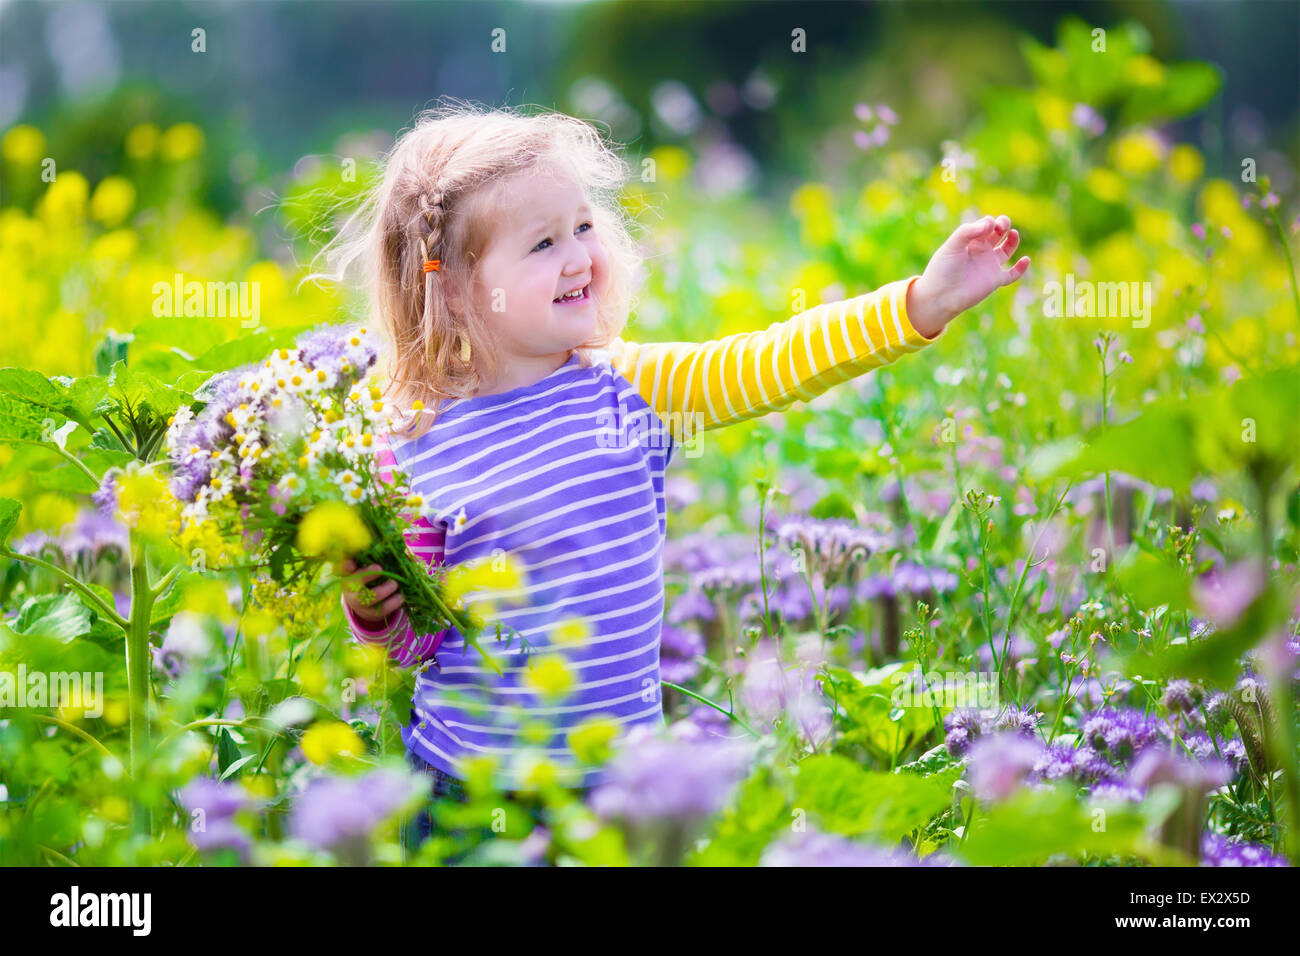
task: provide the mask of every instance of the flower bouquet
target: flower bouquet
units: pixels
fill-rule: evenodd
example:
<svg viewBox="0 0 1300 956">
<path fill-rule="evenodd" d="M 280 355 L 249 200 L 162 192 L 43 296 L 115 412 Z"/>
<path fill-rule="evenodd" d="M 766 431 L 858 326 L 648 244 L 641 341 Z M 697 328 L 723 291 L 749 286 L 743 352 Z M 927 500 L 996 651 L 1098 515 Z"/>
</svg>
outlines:
<svg viewBox="0 0 1300 956">
<path fill-rule="evenodd" d="M 301 592 L 311 587 L 324 565 L 351 556 L 360 568 L 376 563 L 401 587 L 410 624 L 421 634 L 454 627 L 490 662 L 494 662 L 476 641 L 484 623 L 458 603 L 459 587 L 447 588 L 445 568 L 432 569 L 409 552 L 402 532 L 428 511 L 425 501 L 410 490 L 409 477 L 396 468 L 385 478 L 376 459 L 379 429 L 391 426 L 401 416 L 369 374 L 379 354 L 367 330 L 334 327 L 311 332 L 299 339 L 296 348 L 278 349 L 262 362 L 217 375 L 200 388 L 196 397 L 207 404 L 196 414 L 189 405 L 179 408 L 170 421 L 166 439 L 173 493 L 181 503 L 181 541 L 187 549 L 201 542 L 206 566 L 243 566 L 265 571 L 282 588 Z"/>
</svg>

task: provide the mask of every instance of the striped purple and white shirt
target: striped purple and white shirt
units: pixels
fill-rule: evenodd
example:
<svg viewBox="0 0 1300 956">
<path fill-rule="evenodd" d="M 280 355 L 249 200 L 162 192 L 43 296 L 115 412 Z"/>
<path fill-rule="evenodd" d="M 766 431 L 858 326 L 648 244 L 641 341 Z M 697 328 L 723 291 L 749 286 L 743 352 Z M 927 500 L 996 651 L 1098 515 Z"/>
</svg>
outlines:
<svg viewBox="0 0 1300 956">
<path fill-rule="evenodd" d="M 536 383 L 496 394 L 446 402 L 431 430 L 416 439 L 392 439 L 391 459 L 411 476 L 413 489 L 433 506 L 407 540 L 413 552 L 433 563 L 457 564 L 507 555 L 525 572 L 526 584 L 516 591 L 474 592 L 474 601 L 491 600 L 498 620 L 524 635 L 534 650 L 564 655 L 575 682 L 560 699 L 545 699 L 523 680 L 528 661 L 517 638 L 507 646 L 487 631 L 478 641 L 503 670 L 499 677 L 454 628 L 434 635 L 417 635 L 400 612 L 386 628 L 370 629 L 348 613 L 359 640 L 385 644 L 401 666 L 431 662 L 417 673 L 412 722 L 402 733 L 407 746 L 431 765 L 462 779 L 466 757 L 493 757 L 498 787 L 522 790 L 538 760 L 549 762 L 564 786 L 595 786 L 601 773 L 579 763 L 567 740 L 570 730 L 595 717 L 607 718 L 622 726 L 663 721 L 658 650 L 664 611 L 662 550 L 666 534 L 664 471 L 680 447 L 694 449 L 700 432 L 786 408 L 934 342 L 913 329 L 904 304 L 913 276 L 843 302 L 822 305 L 766 329 L 703 343 L 631 343 L 617 338 L 583 367 L 578 355 Z M 578 645 L 550 641 L 555 628 L 577 619 L 588 636 Z"/>
</svg>

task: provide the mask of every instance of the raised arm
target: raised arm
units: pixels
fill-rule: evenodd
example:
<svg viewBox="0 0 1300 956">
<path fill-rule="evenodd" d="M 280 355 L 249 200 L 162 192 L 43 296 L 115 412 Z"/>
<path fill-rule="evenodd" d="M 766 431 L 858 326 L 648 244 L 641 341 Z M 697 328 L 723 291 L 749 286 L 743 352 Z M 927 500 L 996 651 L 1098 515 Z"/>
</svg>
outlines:
<svg viewBox="0 0 1300 956">
<path fill-rule="evenodd" d="M 415 666 L 431 656 L 447 634 L 446 630 L 433 634 L 417 634 L 409 621 L 404 608 L 399 608 L 383 626 L 376 626 L 357 617 L 344 601 L 344 612 L 354 636 L 362 643 L 384 645 L 395 663 L 403 667 Z M 420 518 L 405 533 L 405 540 L 411 551 L 431 565 L 443 563 L 445 550 L 445 529 L 431 524 L 426 518 Z M 381 438 L 381 445 L 377 455 L 381 476 L 388 479 L 396 462 L 386 442 Z"/>
<path fill-rule="evenodd" d="M 650 407 L 661 415 L 681 416 L 687 428 L 711 429 L 787 408 L 797 400 L 809 401 L 834 385 L 886 365 L 941 339 L 943 331 L 929 339 L 914 328 L 906 308 L 908 288 L 921 277 L 914 276 L 885 285 L 871 292 L 839 302 L 821 305 L 760 331 L 741 333 L 702 343 L 632 343 L 616 338 L 610 346 L 611 364 L 631 382 Z"/>
</svg>

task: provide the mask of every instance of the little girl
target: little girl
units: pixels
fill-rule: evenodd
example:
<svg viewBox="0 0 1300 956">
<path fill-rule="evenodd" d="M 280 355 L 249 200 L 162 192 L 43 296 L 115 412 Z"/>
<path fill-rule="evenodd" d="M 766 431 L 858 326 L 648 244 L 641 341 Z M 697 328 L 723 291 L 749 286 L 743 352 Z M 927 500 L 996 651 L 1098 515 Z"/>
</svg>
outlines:
<svg viewBox="0 0 1300 956">
<path fill-rule="evenodd" d="M 957 228 L 920 273 L 837 303 L 822 304 L 768 328 L 705 342 L 637 344 L 623 339 L 637 254 L 617 195 L 627 180 L 627 166 L 591 126 L 569 116 L 458 106 L 423 113 L 387 155 L 382 180 L 341 236 L 342 264 L 364 257 L 374 318 L 389 339 L 387 397 L 410 415 L 406 429 L 392 435 L 386 461 L 407 471 L 429 508 L 408 541 L 413 552 L 435 565 L 508 558 L 523 571 L 520 587 L 474 593 L 531 646 L 480 639 L 500 674 L 455 630 L 420 635 L 408 624 L 396 582 L 382 580 L 376 567 L 359 569 L 366 586 L 345 590 L 344 604 L 358 640 L 383 645 L 401 666 L 419 666 L 411 721 L 402 734 L 413 762 L 437 780 L 435 792 L 459 794 L 467 758 L 490 757 L 499 787 L 522 790 L 538 778 L 540 763 L 562 786 L 591 787 L 600 777 L 576 759 L 568 734 L 593 718 L 607 718 L 624 730 L 639 723 L 663 724 L 658 650 L 664 611 L 662 551 L 666 530 L 664 472 L 683 438 L 791 406 L 936 342 L 949 320 L 1024 274 L 1028 257 L 1003 270 L 1020 241 L 1007 216 L 988 216 Z M 571 682 L 562 698 L 540 694 L 526 676 L 534 654 L 562 655 Z"/>
</svg>

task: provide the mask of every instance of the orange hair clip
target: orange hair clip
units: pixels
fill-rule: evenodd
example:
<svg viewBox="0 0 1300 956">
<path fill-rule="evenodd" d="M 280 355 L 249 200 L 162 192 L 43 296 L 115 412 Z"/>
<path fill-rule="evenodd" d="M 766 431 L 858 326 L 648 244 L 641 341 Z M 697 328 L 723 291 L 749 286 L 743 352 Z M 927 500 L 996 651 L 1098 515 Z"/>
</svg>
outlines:
<svg viewBox="0 0 1300 956">
<path fill-rule="evenodd" d="M 440 266 L 440 259 L 434 259 L 432 260 L 425 260 L 423 264 L 423 272 L 427 273 L 431 271 L 438 271 Z"/>
</svg>

